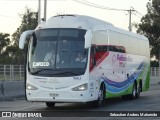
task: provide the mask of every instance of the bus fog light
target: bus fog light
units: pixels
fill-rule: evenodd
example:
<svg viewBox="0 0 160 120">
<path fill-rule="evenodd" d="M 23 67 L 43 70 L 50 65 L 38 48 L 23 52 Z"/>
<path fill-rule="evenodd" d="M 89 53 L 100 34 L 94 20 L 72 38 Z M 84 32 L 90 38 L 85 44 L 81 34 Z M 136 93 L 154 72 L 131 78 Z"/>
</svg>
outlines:
<svg viewBox="0 0 160 120">
<path fill-rule="evenodd" d="M 39 89 L 34 86 L 27 83 L 26 85 L 26 89 L 29 90 L 36 90 Z"/>
<path fill-rule="evenodd" d="M 84 91 L 88 89 L 88 84 L 86 83 L 84 84 L 83 84 L 74 88 L 71 89 L 74 91 Z"/>
</svg>

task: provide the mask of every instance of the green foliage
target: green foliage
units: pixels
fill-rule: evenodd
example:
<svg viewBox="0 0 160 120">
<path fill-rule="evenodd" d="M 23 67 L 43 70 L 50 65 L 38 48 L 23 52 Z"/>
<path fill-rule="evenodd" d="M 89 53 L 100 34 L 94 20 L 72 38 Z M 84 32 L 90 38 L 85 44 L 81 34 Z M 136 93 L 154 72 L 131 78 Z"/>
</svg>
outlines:
<svg viewBox="0 0 160 120">
<path fill-rule="evenodd" d="M 36 12 L 32 12 L 31 9 L 27 8 L 26 8 L 25 12 L 22 16 L 21 14 L 21 20 L 22 18 L 21 22 L 22 21 L 20 26 L 18 27 L 16 31 L 12 36 L 12 40 L 14 41 L 14 45 L 17 46 L 18 46 L 19 40 L 21 33 L 27 30 L 30 30 L 35 29 L 38 24 L 37 22 L 38 18 L 38 13 Z"/>
<path fill-rule="evenodd" d="M 151 61 L 151 62 L 150 66 L 153 67 L 159 67 L 159 65 L 158 61 Z"/>
<path fill-rule="evenodd" d="M 138 30 L 137 31 L 138 33 L 143 34 L 149 39 L 151 51 L 151 57 L 155 56 L 157 60 L 159 55 L 160 41 L 160 0 L 152 0 L 152 2 L 148 2 L 147 5 L 147 9 L 148 13 L 144 16 L 142 17 L 141 22 L 141 23 L 137 25 Z"/>
<path fill-rule="evenodd" d="M 1 55 L 5 52 L 6 46 L 8 46 L 10 43 L 9 35 L 10 37 L 10 35 L 6 33 L 0 33 L 0 55 Z"/>
<path fill-rule="evenodd" d="M 20 50 L 18 46 L 19 42 L 20 35 L 23 34 L 21 33 L 27 30 L 31 30 L 35 29 L 38 24 L 37 21 L 38 17 L 38 13 L 37 12 L 33 12 L 31 9 L 27 8 L 26 7 L 24 14 L 20 15 L 20 16 L 22 20 L 21 19 L 21 23 L 20 25 L 12 36 L 12 41 L 10 41 L 9 36 L 9 34 L 6 34 L 0 33 L 0 54 L 1 52 L 0 57 L 0 64 L 24 64 L 24 61 L 25 55 L 24 51 Z"/>
<path fill-rule="evenodd" d="M 11 42 L 9 38 L 11 36 L 9 34 L 5 33 L 0 33 L 0 64 L 1 64 L 5 62 L 5 63 L 10 61 L 9 54 L 8 56 L 7 48 L 10 44 L 10 42 Z"/>
<path fill-rule="evenodd" d="M 38 17 L 38 13 L 36 12 L 31 11 L 31 9 L 26 8 L 25 13 L 22 15 L 21 16 L 22 21 L 20 26 L 17 28 L 16 32 L 12 35 L 12 39 L 14 44 L 11 47 L 10 49 L 9 47 L 10 55 L 12 55 L 14 63 L 15 64 L 24 64 L 24 61 L 25 55 L 24 51 L 20 50 L 18 46 L 19 42 L 20 35 L 23 34 L 21 33 L 27 30 L 31 30 L 35 29 L 38 24 L 37 21 Z"/>
</svg>

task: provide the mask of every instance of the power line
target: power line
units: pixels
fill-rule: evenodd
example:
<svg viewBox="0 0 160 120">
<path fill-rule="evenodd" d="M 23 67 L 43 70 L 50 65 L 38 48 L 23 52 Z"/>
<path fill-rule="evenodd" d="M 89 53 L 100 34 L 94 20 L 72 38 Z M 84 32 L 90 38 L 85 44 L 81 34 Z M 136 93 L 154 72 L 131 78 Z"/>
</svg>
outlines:
<svg viewBox="0 0 160 120">
<path fill-rule="evenodd" d="M 4 17 L 13 18 L 17 19 L 18 17 L 13 16 L 1 15 L 0 16 L 0 17 Z"/>
<path fill-rule="evenodd" d="M 121 11 L 127 11 L 129 14 L 129 28 L 128 26 L 129 31 L 132 31 L 131 18 L 132 14 L 136 15 L 137 16 L 140 17 L 138 16 L 139 15 L 141 16 L 143 16 L 143 15 L 132 7 L 128 10 L 124 9 L 117 9 L 103 6 L 93 3 L 89 2 L 85 0 L 81 0 L 80 2 L 80 0 L 76 0 L 77 3 L 78 1 L 78 3 L 92 7 L 103 9 L 108 10 Z M 133 12 L 137 12 L 136 13 L 139 14 L 137 15 Z"/>
<path fill-rule="evenodd" d="M 89 2 L 85 0 L 81 0 L 88 3 L 89 4 L 90 4 L 94 5 L 103 9 L 103 8 L 109 10 L 121 11 L 125 11 L 125 9 L 118 9 L 107 7 L 103 6 L 93 3 Z"/>
<path fill-rule="evenodd" d="M 136 10 L 136 13 L 140 15 L 141 17 L 144 16 L 144 15 Z"/>
<path fill-rule="evenodd" d="M 74 1 L 79 3 L 85 5 L 92 7 L 103 9 L 108 10 L 121 11 L 127 11 L 124 9 L 117 9 L 103 6 L 93 3 L 83 0 L 79 1 L 81 0 L 74 0 Z"/>
<path fill-rule="evenodd" d="M 132 14 L 138 17 L 138 18 L 142 18 L 142 16 L 139 16 L 135 13 Z"/>
<path fill-rule="evenodd" d="M 79 3 L 85 5 L 92 7 L 98 8 L 101 9 L 109 10 L 120 11 L 127 11 L 127 12 L 131 10 L 132 9 L 133 12 L 131 13 L 135 12 L 142 17 L 143 16 L 145 16 L 143 14 L 136 10 L 132 7 L 131 8 L 130 10 L 122 9 L 111 8 L 109 7 L 103 6 L 90 2 L 89 2 L 85 0 L 72 0 Z"/>
</svg>

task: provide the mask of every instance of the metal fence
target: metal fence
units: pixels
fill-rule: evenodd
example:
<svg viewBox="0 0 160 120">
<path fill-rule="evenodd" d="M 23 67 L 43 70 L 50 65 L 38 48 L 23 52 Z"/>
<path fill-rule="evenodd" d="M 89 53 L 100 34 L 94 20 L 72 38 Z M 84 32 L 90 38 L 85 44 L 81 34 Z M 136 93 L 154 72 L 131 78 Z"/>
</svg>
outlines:
<svg viewBox="0 0 160 120">
<path fill-rule="evenodd" d="M 154 77 L 160 77 L 160 69 L 157 67 L 151 67 L 150 75 Z"/>
<path fill-rule="evenodd" d="M 24 80 L 24 65 L 0 65 L 0 80 L 10 80 L 8 81 L 17 80 Z M 157 67 L 151 67 L 150 73 L 151 77 L 158 78 L 160 77 L 160 69 Z"/>
<path fill-rule="evenodd" d="M 0 80 L 11 80 L 9 81 L 16 80 L 24 80 L 24 65 L 0 65 Z"/>
</svg>

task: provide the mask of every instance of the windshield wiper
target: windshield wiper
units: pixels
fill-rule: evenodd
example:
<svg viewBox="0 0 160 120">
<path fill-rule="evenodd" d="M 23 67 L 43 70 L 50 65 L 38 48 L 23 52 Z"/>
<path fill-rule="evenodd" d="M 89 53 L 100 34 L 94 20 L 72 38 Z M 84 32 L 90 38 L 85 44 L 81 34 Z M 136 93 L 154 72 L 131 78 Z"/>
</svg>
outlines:
<svg viewBox="0 0 160 120">
<path fill-rule="evenodd" d="M 62 75 L 69 74 L 76 75 L 80 75 L 82 73 L 80 72 L 76 72 L 70 71 L 66 71 L 55 69 L 50 69 L 52 68 L 48 69 L 50 68 L 44 68 L 46 69 L 41 69 L 37 71 L 32 73 L 34 75 L 39 73 L 43 71 L 47 71 L 45 70 L 50 71 L 55 71 L 57 73 L 52 73 L 52 75 Z M 64 72 L 59 72 L 62 71 Z"/>
<path fill-rule="evenodd" d="M 48 69 L 50 68 L 44 68 L 46 69 L 41 69 L 37 71 L 32 73 L 33 75 L 38 74 L 38 73 L 46 70 L 51 71 L 61 71 L 56 69 L 50 69 L 52 68 Z"/>
<path fill-rule="evenodd" d="M 54 75 L 58 75 L 67 74 L 79 75 L 82 73 L 80 73 L 69 71 L 65 71 L 67 72 L 61 72 Z"/>
</svg>

